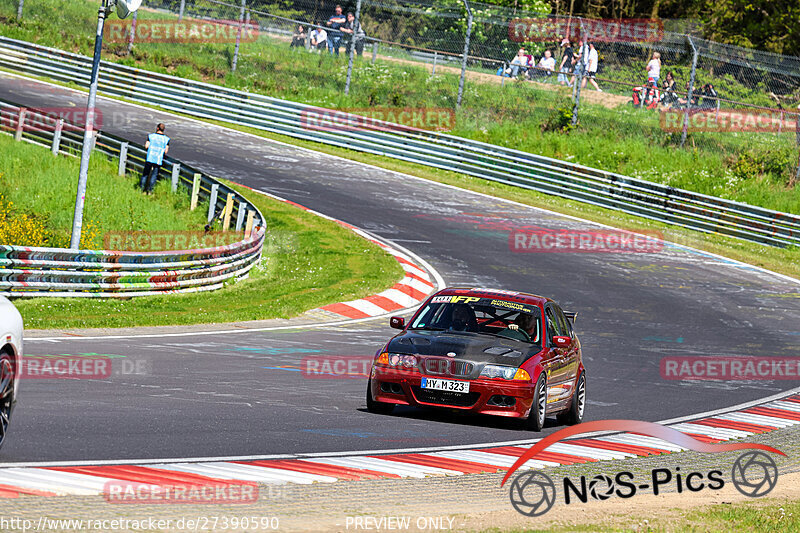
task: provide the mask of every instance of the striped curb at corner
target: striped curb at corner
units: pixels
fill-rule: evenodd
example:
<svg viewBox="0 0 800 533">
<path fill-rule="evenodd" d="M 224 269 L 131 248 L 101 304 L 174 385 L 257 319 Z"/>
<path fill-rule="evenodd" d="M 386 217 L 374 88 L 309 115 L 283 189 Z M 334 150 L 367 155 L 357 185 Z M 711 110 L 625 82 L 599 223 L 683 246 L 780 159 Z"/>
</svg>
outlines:
<svg viewBox="0 0 800 533">
<path fill-rule="evenodd" d="M 253 482 L 271 485 L 330 483 L 339 481 L 390 478 L 419 478 L 487 472 L 493 473 L 507 471 L 534 441 L 524 441 L 463 448 L 456 447 L 392 452 L 362 452 L 331 454 L 304 454 L 192 461 L 186 460 L 134 461 L 130 464 L 118 462 L 95 465 L 68 465 L 52 463 L 47 466 L 0 467 L 0 498 L 15 498 L 21 496 L 103 495 L 107 483 L 124 486 L 131 483 L 165 487 L 220 487 L 242 482 Z M 740 409 L 667 425 L 705 442 L 717 443 L 746 437 L 800 424 L 800 394 L 794 391 Z M 686 451 L 681 447 L 652 437 L 629 433 L 619 433 L 609 435 L 580 437 L 553 444 L 522 467 L 527 469 L 625 459 Z"/>
<path fill-rule="evenodd" d="M 430 294 L 444 287 L 444 281 L 438 273 L 421 259 L 390 244 L 382 241 L 357 227 L 281 197 L 259 190 L 244 186 L 254 192 L 294 206 L 320 217 L 334 222 L 352 231 L 361 237 L 377 245 L 396 259 L 404 271 L 404 277 L 387 290 L 361 299 L 331 304 L 305 312 L 309 315 L 329 318 L 360 319 L 379 316 L 394 312 L 405 311 L 420 305 Z"/>
</svg>

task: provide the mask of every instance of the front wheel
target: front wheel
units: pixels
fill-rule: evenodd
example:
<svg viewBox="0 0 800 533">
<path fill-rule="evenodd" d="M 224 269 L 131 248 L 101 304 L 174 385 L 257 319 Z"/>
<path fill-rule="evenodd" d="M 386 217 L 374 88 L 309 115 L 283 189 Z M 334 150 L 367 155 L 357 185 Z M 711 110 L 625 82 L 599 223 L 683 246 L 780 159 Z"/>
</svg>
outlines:
<svg viewBox="0 0 800 533">
<path fill-rule="evenodd" d="M 366 395 L 366 401 L 367 409 L 370 413 L 379 414 L 390 414 L 393 410 L 395 406 L 394 404 L 385 403 L 374 400 L 372 395 L 371 388 L 371 380 L 368 380 L 367 390 Z"/>
<path fill-rule="evenodd" d="M 11 355 L 6 352 L 0 352 L 0 447 L 4 443 L 10 421 L 11 412 L 14 399 L 14 389 L 15 377 L 14 364 Z"/>
<path fill-rule="evenodd" d="M 558 416 L 559 422 L 566 425 L 574 425 L 579 424 L 583 421 L 586 399 L 586 385 L 585 372 L 582 372 L 579 378 L 574 392 L 569 410 L 563 413 Z"/>
<path fill-rule="evenodd" d="M 532 407 L 526 422 L 527 429 L 538 432 L 542 430 L 545 421 L 546 415 L 547 396 L 546 381 L 544 373 L 542 373 L 537 381 L 533 401 Z"/>
</svg>

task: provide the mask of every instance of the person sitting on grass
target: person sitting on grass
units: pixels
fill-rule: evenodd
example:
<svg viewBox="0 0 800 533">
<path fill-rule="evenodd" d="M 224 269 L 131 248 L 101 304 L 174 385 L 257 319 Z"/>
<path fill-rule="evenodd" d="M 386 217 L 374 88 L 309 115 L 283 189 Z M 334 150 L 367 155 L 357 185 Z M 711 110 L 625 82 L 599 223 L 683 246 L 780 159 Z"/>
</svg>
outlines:
<svg viewBox="0 0 800 533">
<path fill-rule="evenodd" d="M 309 52 L 321 52 L 327 49 L 327 33 L 325 29 L 319 28 L 314 28 L 310 33 L 310 41 L 311 47 L 309 48 Z"/>
<path fill-rule="evenodd" d="M 543 57 L 540 60 L 534 72 L 537 77 L 541 78 L 545 81 L 551 76 L 555 69 L 555 60 L 549 50 L 545 50 Z"/>
<path fill-rule="evenodd" d="M 300 47 L 305 48 L 306 44 L 307 35 L 304 27 L 305 26 L 299 25 L 297 29 L 293 35 L 292 40 L 290 47 Z"/>
<path fill-rule="evenodd" d="M 511 72 L 511 77 L 517 77 L 518 75 L 527 73 L 529 63 L 527 55 L 525 53 L 525 49 L 519 49 L 517 54 L 512 60 L 510 64 Z"/>
<path fill-rule="evenodd" d="M 678 101 L 678 97 L 676 93 L 676 84 L 673 72 L 669 71 L 666 76 L 663 83 L 662 90 L 661 103 L 665 105 L 670 105 L 675 103 Z"/>
</svg>

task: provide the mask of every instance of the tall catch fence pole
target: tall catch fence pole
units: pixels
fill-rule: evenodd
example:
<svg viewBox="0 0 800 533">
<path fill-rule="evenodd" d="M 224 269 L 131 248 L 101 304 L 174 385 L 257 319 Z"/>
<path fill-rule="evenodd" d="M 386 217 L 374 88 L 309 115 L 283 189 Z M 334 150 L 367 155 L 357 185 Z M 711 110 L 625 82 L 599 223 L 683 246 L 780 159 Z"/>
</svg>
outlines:
<svg viewBox="0 0 800 533">
<path fill-rule="evenodd" d="M 83 213 L 86 191 L 89 161 L 93 144 L 95 109 L 102 44 L 103 31 L 105 18 L 109 10 L 108 0 L 102 0 L 98 13 L 98 17 L 91 76 L 90 89 L 88 100 L 84 137 L 83 141 L 78 184 L 70 244 L 70 248 L 74 250 L 79 249 L 81 236 Z"/>
<path fill-rule="evenodd" d="M 680 145 L 681 149 L 684 145 L 687 137 L 689 120 L 689 116 L 691 112 L 694 87 L 696 76 L 696 70 L 698 59 L 698 51 L 691 37 L 687 35 L 687 41 L 692 51 L 693 56 L 690 74 L 689 87 L 687 97 L 686 109 L 684 113 L 684 117 L 682 133 Z"/>
<path fill-rule="evenodd" d="M 348 96 L 352 77 L 352 74 L 356 44 L 356 41 L 360 27 L 361 0 L 358 0 L 356 6 L 355 18 L 354 23 L 353 32 L 350 37 L 348 65 L 345 88 L 345 94 Z"/>
<path fill-rule="evenodd" d="M 240 44 L 243 28 L 245 16 L 246 4 L 246 0 L 241 0 L 238 29 L 235 44 L 234 55 L 232 60 L 231 71 L 235 72 L 237 67 Z"/>
<path fill-rule="evenodd" d="M 578 50 L 579 57 L 576 62 L 576 69 L 575 84 L 573 88 L 573 106 L 571 122 L 572 126 L 576 126 L 578 122 L 581 88 L 587 64 L 584 59 L 588 53 L 588 47 L 587 34 L 582 20 L 581 22 L 581 34 L 583 42 L 582 46 Z"/>
<path fill-rule="evenodd" d="M 465 43 L 462 61 L 461 73 L 459 83 L 457 98 L 456 109 L 460 108 L 462 100 L 464 87 L 469 47 L 471 33 L 473 21 L 473 16 L 469 5 L 468 0 L 463 0 L 467 13 L 467 27 L 465 37 Z"/>
<path fill-rule="evenodd" d="M 19 0 L 17 11 L 17 20 L 21 20 L 22 18 L 23 10 L 24 0 Z"/>
</svg>

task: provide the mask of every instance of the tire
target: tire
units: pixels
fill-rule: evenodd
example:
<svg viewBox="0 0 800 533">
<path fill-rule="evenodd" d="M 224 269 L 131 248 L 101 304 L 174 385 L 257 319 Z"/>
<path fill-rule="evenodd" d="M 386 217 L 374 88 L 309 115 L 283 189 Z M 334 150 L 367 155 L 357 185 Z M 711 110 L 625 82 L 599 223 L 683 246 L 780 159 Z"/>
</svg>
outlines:
<svg viewBox="0 0 800 533">
<path fill-rule="evenodd" d="M 538 432 L 542 430 L 545 421 L 546 415 L 547 396 L 546 379 L 543 372 L 537 381 L 531 410 L 526 421 L 526 429 Z"/>
<path fill-rule="evenodd" d="M 585 409 L 586 397 L 586 385 L 585 372 L 582 372 L 578 379 L 569 410 L 558 415 L 559 422 L 566 425 L 574 425 L 579 424 L 583 421 Z"/>
<path fill-rule="evenodd" d="M 371 380 L 368 381 L 366 396 L 366 401 L 367 409 L 370 413 L 379 414 L 390 414 L 393 410 L 395 406 L 394 404 L 379 402 L 373 399 L 371 391 Z"/>
<path fill-rule="evenodd" d="M 14 398 L 15 371 L 12 356 L 5 352 L 0 352 L 0 447 L 3 445 L 8 429 Z"/>
</svg>

